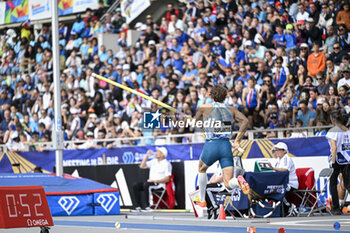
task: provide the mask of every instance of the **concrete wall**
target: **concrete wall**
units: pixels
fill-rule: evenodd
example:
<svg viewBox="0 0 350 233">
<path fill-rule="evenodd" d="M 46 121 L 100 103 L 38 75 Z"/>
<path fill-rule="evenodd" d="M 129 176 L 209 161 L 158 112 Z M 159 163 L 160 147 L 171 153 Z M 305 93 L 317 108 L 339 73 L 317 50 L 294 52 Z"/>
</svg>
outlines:
<svg viewBox="0 0 350 233">
<path fill-rule="evenodd" d="M 103 34 L 99 34 L 97 38 L 99 47 L 103 44 L 106 48 L 106 50 L 112 49 L 114 55 L 116 53 L 119 51 L 120 47 L 118 45 L 119 34 L 105 33 Z M 128 30 L 127 38 L 127 42 L 128 46 L 134 46 L 139 37 L 141 33 L 140 31 L 132 30 Z"/>
</svg>

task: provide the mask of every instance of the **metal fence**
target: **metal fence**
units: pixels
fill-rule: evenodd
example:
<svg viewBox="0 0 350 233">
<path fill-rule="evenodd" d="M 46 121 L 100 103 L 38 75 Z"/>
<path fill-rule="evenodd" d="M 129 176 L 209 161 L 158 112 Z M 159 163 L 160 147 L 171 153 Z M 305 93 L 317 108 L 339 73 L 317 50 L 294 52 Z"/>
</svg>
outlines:
<svg viewBox="0 0 350 233">
<path fill-rule="evenodd" d="M 198 143 L 203 143 L 205 140 L 202 133 L 191 133 L 187 134 L 171 134 L 164 136 L 155 137 L 151 136 L 144 137 L 122 138 L 96 139 L 93 140 L 94 143 L 103 142 L 109 144 L 113 144 L 109 146 L 116 147 L 138 146 L 151 145 L 160 145 Z M 261 129 L 255 130 L 251 130 L 247 131 L 245 137 L 249 140 L 260 138 L 265 138 L 264 133 L 268 133 L 275 132 L 276 137 L 269 137 L 272 138 L 277 138 L 281 139 L 285 138 L 289 138 L 291 132 L 297 132 L 301 133 L 306 137 L 314 137 L 316 132 L 323 130 L 327 130 L 333 126 L 323 126 L 321 127 L 314 127 L 292 128 Z M 64 141 L 64 146 L 65 150 L 69 150 L 76 149 L 75 145 L 82 144 L 88 142 L 88 140 L 76 140 L 72 141 Z M 53 150 L 55 149 L 52 142 L 46 142 L 42 143 L 35 143 L 34 145 L 39 147 L 43 150 Z M 7 147 L 5 143 L 0 146 L 0 151 L 5 152 L 7 151 Z M 26 151 L 30 150 L 32 145 L 26 145 Z M 237 134 L 239 132 L 233 132 L 233 134 Z"/>
</svg>

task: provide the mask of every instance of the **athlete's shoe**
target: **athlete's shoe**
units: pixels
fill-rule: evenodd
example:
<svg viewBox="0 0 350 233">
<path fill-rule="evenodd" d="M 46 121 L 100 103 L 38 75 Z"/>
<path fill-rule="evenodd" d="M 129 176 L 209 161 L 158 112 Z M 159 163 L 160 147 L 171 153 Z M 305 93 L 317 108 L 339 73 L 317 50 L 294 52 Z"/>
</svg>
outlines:
<svg viewBox="0 0 350 233">
<path fill-rule="evenodd" d="M 194 201 L 195 204 L 203 208 L 207 206 L 207 205 L 206 201 Z"/>
<path fill-rule="evenodd" d="M 136 207 L 135 209 L 131 209 L 130 211 L 135 213 L 140 212 L 141 212 L 141 207 Z"/>
<path fill-rule="evenodd" d="M 249 185 L 243 177 L 244 176 L 238 176 L 237 179 L 239 187 L 243 192 L 244 194 L 248 194 L 250 189 Z"/>
</svg>

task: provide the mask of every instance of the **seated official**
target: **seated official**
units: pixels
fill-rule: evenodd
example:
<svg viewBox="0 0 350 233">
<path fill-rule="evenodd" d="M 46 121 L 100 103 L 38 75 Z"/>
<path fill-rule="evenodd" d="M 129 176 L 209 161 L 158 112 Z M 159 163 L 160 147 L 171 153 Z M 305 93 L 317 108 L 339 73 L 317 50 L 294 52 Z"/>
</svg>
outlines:
<svg viewBox="0 0 350 233">
<path fill-rule="evenodd" d="M 135 198 L 134 201 L 136 208 L 130 211 L 135 212 L 141 212 L 139 211 L 147 212 L 152 210 L 151 207 L 153 204 L 153 197 L 150 190 L 155 189 L 166 188 L 166 183 L 170 181 L 171 176 L 172 172 L 172 167 L 169 161 L 165 160 L 168 153 L 167 149 L 164 147 L 157 147 L 155 154 L 155 159 L 147 161 L 154 151 L 149 150 L 140 165 L 140 169 L 145 169 L 150 168 L 149 175 L 149 179 L 145 182 L 139 182 L 134 185 L 133 188 Z"/>
<path fill-rule="evenodd" d="M 288 183 L 286 191 L 289 192 L 298 189 L 299 184 L 298 183 L 298 178 L 297 178 L 295 165 L 291 157 L 288 156 L 288 148 L 286 144 L 282 142 L 280 142 L 273 146 L 272 151 L 274 158 L 276 158 L 275 162 L 271 165 L 274 171 L 285 172 L 283 171 L 288 171 L 289 173 L 289 183 Z M 288 216 L 289 216 L 293 215 L 293 211 L 295 211 L 295 205 L 288 202 L 286 198 L 284 198 L 283 201 L 284 205 L 288 207 L 289 211 L 286 207 L 285 210 L 288 210 Z"/>
</svg>

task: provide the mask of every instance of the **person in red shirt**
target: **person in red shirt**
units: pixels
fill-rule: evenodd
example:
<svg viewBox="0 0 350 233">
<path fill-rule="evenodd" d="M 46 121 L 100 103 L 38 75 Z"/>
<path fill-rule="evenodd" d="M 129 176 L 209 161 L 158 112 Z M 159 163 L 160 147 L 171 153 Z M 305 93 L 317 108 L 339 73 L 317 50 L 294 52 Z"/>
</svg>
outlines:
<svg viewBox="0 0 350 233">
<path fill-rule="evenodd" d="M 171 15 L 173 14 L 177 14 L 175 15 L 179 16 L 179 11 L 180 10 L 174 9 L 174 7 L 173 3 L 169 3 L 168 6 L 168 10 L 166 12 L 166 18 L 169 23 L 171 20 Z"/>
</svg>

